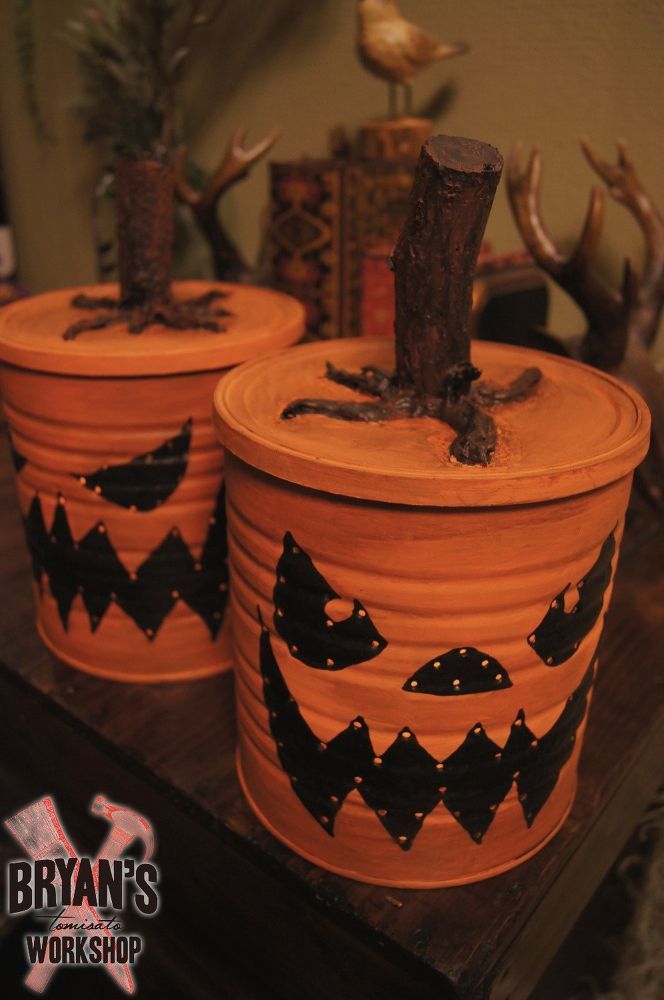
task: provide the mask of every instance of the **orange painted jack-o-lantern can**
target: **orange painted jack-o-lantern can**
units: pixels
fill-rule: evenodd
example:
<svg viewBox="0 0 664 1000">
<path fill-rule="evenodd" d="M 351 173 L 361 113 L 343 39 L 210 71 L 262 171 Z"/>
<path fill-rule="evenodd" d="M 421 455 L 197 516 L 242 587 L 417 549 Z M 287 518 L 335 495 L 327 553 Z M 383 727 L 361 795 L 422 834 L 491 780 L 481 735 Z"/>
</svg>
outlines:
<svg viewBox="0 0 664 1000">
<path fill-rule="evenodd" d="M 239 725 L 238 770 L 247 798 L 261 821 L 290 848 L 326 868 L 360 880 L 395 886 L 432 887 L 470 882 L 503 872 L 538 851 L 561 827 L 574 799 L 578 761 L 597 665 L 596 653 L 611 590 L 634 468 L 646 452 L 650 417 L 639 396 L 614 379 L 574 362 L 502 345 L 476 344 L 473 359 L 491 381 L 505 384 L 531 364 L 539 365 L 544 377 L 531 399 L 496 410 L 498 437 L 493 463 L 483 469 L 450 461 L 451 428 L 426 418 L 377 424 L 348 423 L 311 414 L 284 421 L 280 413 L 297 397 L 357 398 L 351 390 L 324 380 L 326 359 L 343 369 L 389 368 L 392 348 L 387 342 L 341 341 L 303 347 L 237 368 L 215 391 L 216 426 L 226 449 L 229 540 Z"/>
<path fill-rule="evenodd" d="M 38 628 L 43 641 L 60 659 L 81 670 L 117 680 L 145 682 L 194 679 L 232 667 L 227 609 L 228 589 L 222 453 L 210 420 L 210 396 L 221 375 L 235 364 L 296 342 L 303 330 L 303 307 L 285 295 L 249 287 L 183 281 L 174 287 L 178 297 L 220 292 L 223 332 L 151 327 L 136 337 L 120 324 L 81 333 L 75 340 L 63 340 L 63 332 L 85 315 L 71 306 L 73 290 L 53 292 L 20 301 L 0 313 L 1 388 L 16 469 L 18 492 L 34 573 Z M 91 296 L 110 296 L 115 288 L 84 289 Z"/>
</svg>

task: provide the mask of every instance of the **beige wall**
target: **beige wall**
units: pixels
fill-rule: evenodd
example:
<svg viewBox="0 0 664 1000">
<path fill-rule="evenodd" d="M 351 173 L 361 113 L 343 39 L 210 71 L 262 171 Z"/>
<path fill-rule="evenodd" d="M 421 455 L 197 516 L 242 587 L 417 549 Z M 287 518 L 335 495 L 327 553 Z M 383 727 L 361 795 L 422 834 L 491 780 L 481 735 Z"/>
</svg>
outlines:
<svg viewBox="0 0 664 1000">
<path fill-rule="evenodd" d="M 577 137 L 587 133 L 598 150 L 610 157 L 617 135 L 629 140 L 645 183 L 664 207 L 664 156 L 662 56 L 664 49 L 664 3 L 658 0 L 401 0 L 403 13 L 446 40 L 468 40 L 472 53 L 423 72 L 415 86 L 416 108 L 424 105 L 447 83 L 453 97 L 435 125 L 439 130 L 489 140 L 506 153 L 516 138 L 541 145 L 545 153 L 544 210 L 551 230 L 561 241 L 572 239 L 580 227 L 593 175 L 578 150 Z M 342 122 L 350 128 L 386 110 L 386 87 L 363 72 L 354 55 L 355 0 L 229 0 L 228 11 L 204 38 L 184 90 L 184 119 L 191 150 L 201 164 L 212 168 L 235 125 L 245 122 L 257 138 L 276 120 L 286 130 L 274 154 L 280 158 L 324 154 L 329 126 Z M 39 92 L 58 141 L 50 146 L 36 140 L 19 91 L 11 22 L 13 3 L 7 0 L 0 4 L 0 37 L 4 38 L 0 70 L 0 109 L 5 172 L 23 279 L 35 290 L 88 280 L 94 275 L 89 230 L 89 196 L 100 156 L 82 144 L 71 108 L 77 93 L 77 74 L 71 52 L 54 36 L 68 14 L 77 10 L 83 0 L 34 0 L 38 32 Z M 222 209 L 229 226 L 249 255 L 257 250 L 260 209 L 266 200 L 267 168 L 263 165 L 227 198 Z M 635 225 L 621 206 L 610 204 L 602 247 L 603 266 L 616 276 L 624 254 L 641 261 L 641 240 Z M 499 251 L 513 249 L 519 241 L 501 188 L 487 231 Z M 552 325 L 568 333 L 579 327 L 579 315 L 556 295 Z"/>
</svg>

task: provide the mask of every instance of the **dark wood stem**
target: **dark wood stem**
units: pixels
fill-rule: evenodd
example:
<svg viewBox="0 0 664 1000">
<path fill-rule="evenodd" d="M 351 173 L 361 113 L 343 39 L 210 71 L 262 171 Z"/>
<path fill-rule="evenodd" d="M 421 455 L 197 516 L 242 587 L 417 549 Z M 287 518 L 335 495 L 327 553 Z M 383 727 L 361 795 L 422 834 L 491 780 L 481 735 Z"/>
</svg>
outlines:
<svg viewBox="0 0 664 1000">
<path fill-rule="evenodd" d="M 410 211 L 393 253 L 396 301 L 396 370 L 398 383 L 404 387 L 412 387 L 417 394 L 440 395 L 451 370 L 461 373 L 468 389 L 472 377 L 463 377 L 463 370 L 470 376 L 470 323 L 473 279 L 479 250 L 503 164 L 501 155 L 494 147 L 477 141 L 440 135 L 428 141 L 422 148 L 410 200 Z"/>
<path fill-rule="evenodd" d="M 164 302 L 169 296 L 173 249 L 174 174 L 172 162 L 147 158 L 136 159 L 122 156 L 117 163 L 117 211 L 119 270 L 122 306 L 130 308 Z"/>
<path fill-rule="evenodd" d="M 314 412 L 341 420 L 372 422 L 430 417 L 448 424 L 457 432 L 449 450 L 452 458 L 466 465 L 488 465 L 498 441 L 494 419 L 481 408 L 520 402 L 534 392 L 542 376 L 537 368 L 528 369 L 505 387 L 486 382 L 473 384 L 481 374 L 470 361 L 470 325 L 473 279 L 478 253 L 502 167 L 502 158 L 494 147 L 473 140 L 442 136 L 427 140 L 421 151 L 410 201 L 410 211 L 392 256 L 396 291 L 396 372 L 392 375 L 367 365 L 358 373 L 345 372 L 328 363 L 327 378 L 373 398 L 371 403 L 310 398 L 294 400 L 281 414 L 283 420 Z"/>
<path fill-rule="evenodd" d="M 129 333 L 137 334 L 153 324 L 159 323 L 180 330 L 204 328 L 212 332 L 223 332 L 224 326 L 219 323 L 219 318 L 230 314 L 217 302 L 227 294 L 218 288 L 192 299 L 176 300 L 171 293 L 171 273 L 173 252 L 174 168 L 171 160 L 121 157 L 117 164 L 119 273 L 121 294 L 117 301 L 109 296 L 93 297 L 84 293 L 76 295 L 71 303 L 75 308 L 98 313 L 70 325 L 63 333 L 64 339 L 71 340 L 86 332 L 102 330 L 110 326 L 126 324 Z"/>
</svg>

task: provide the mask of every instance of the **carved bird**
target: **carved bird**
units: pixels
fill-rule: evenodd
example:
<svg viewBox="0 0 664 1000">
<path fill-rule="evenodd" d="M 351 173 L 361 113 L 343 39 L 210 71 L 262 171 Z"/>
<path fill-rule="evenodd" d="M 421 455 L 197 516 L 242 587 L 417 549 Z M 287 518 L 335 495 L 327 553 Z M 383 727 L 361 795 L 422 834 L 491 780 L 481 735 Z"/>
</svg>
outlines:
<svg viewBox="0 0 664 1000">
<path fill-rule="evenodd" d="M 395 113 L 395 102 L 394 85 L 401 84 L 405 89 L 405 110 L 408 114 L 411 109 L 411 85 L 414 76 L 431 63 L 466 52 L 468 47 L 465 43 L 443 44 L 402 17 L 396 3 L 391 0 L 358 0 L 358 37 L 357 50 L 361 63 L 372 73 L 390 84 L 390 112 Z"/>
</svg>

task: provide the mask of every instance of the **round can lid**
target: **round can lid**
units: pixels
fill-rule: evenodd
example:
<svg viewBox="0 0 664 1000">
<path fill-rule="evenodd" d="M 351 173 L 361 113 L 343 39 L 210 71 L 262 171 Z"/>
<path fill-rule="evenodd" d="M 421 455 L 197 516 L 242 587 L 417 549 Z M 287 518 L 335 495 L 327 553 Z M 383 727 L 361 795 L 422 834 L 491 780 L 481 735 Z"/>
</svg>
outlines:
<svg viewBox="0 0 664 1000">
<path fill-rule="evenodd" d="M 301 486 L 352 497 L 383 502 L 440 506 L 492 506 L 537 502 L 582 493 L 611 482 L 632 471 L 647 452 L 650 422 L 647 405 L 630 387 L 603 373 L 571 360 L 531 350 L 487 342 L 473 343 L 473 359 L 488 380 L 506 384 L 527 367 L 538 366 L 544 376 L 532 398 L 492 409 L 498 433 L 494 458 L 487 468 L 457 463 L 448 454 L 455 433 L 449 426 L 430 418 L 406 419 L 372 424 L 349 422 L 311 414 L 283 421 L 280 414 L 295 398 L 359 399 L 358 394 L 325 378 L 325 362 L 330 359 L 338 367 L 357 372 L 365 364 L 392 370 L 394 362 L 394 343 L 376 339 L 349 339 L 301 346 L 245 364 L 220 382 L 215 393 L 215 422 L 222 444 L 240 459 L 266 473 Z"/>
<path fill-rule="evenodd" d="M 147 376 L 224 369 L 261 354 L 295 343 L 304 332 L 304 309 L 298 301 L 281 293 L 253 286 L 199 281 L 182 281 L 174 284 L 173 291 L 177 299 L 194 298 L 216 289 L 224 293 L 218 304 L 231 314 L 219 320 L 225 331 L 217 333 L 205 330 L 177 330 L 155 324 L 138 335 L 130 335 L 125 323 L 84 332 L 73 340 L 65 341 L 62 335 L 68 327 L 86 316 L 86 312 L 71 306 L 72 296 L 81 293 L 91 296 L 117 296 L 117 286 L 105 285 L 54 291 L 21 300 L 0 310 L 0 361 L 44 372 L 84 376 Z"/>
</svg>

